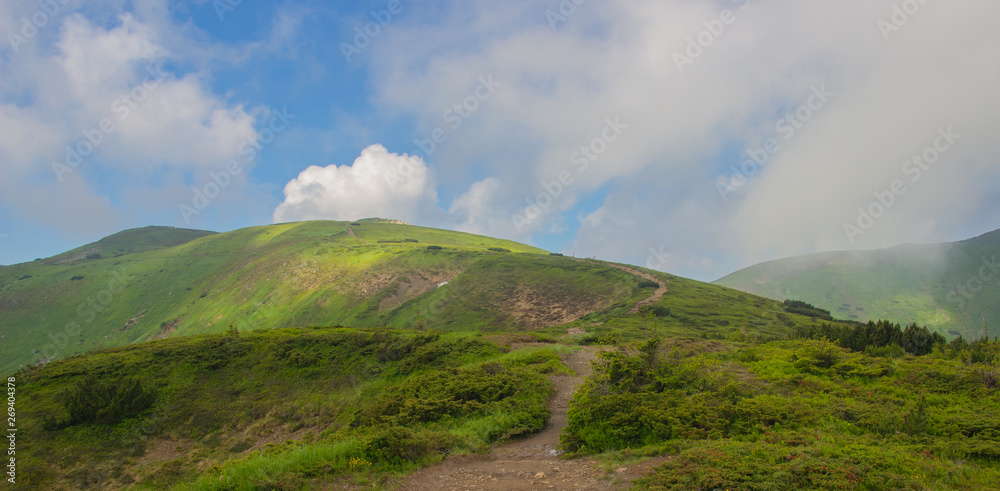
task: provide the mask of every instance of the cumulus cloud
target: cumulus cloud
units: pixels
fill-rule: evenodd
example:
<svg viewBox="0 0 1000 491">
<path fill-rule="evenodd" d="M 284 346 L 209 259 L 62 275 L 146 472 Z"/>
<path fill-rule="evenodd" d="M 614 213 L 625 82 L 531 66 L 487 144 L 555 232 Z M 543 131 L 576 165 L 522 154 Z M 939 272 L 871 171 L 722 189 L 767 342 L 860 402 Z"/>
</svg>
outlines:
<svg viewBox="0 0 1000 491">
<path fill-rule="evenodd" d="M 144 223 L 135 213 L 141 208 L 151 213 L 177 209 L 175 204 L 189 200 L 190 191 L 176 184 L 185 180 L 197 182 L 207 180 L 208 172 L 223 170 L 229 161 L 240 157 L 240 146 L 257 142 L 257 108 L 247 109 L 212 92 L 202 72 L 180 73 L 164 66 L 183 66 L 187 53 L 179 52 L 172 36 L 164 36 L 170 18 L 145 19 L 130 12 L 107 18 L 107 11 L 83 11 L 84 6 L 73 3 L 61 8 L 33 38 L 15 48 L 11 43 L 0 44 L 0 77 L 5 81 L 0 87 L 0 130 L 10 138 L 0 139 L 0 169 L 5 177 L 0 184 L 0 200 L 38 224 L 55 226 L 72 235 L 81 231 L 113 232 L 125 226 Z M 18 16 L 35 14 L 39 6 L 32 4 L 18 10 L 0 10 L 8 26 Z M 143 188 L 160 197 L 154 203 L 143 200 L 129 201 L 127 214 L 120 201 L 124 195 L 142 195 Z M 228 197 L 238 197 L 246 174 L 234 178 Z M 36 196 L 60 196 L 40 207 Z M 121 223 L 125 215 L 140 220 Z M 171 175 L 168 184 L 161 177 Z"/>
<path fill-rule="evenodd" d="M 437 199 L 437 194 L 434 177 L 421 157 L 391 153 L 381 144 L 374 144 L 364 149 L 352 165 L 310 166 L 284 187 L 285 200 L 275 209 L 273 216 L 275 222 L 324 219 L 341 220 L 351 220 L 369 217 L 381 217 L 411 220 L 433 213 Z"/>
</svg>

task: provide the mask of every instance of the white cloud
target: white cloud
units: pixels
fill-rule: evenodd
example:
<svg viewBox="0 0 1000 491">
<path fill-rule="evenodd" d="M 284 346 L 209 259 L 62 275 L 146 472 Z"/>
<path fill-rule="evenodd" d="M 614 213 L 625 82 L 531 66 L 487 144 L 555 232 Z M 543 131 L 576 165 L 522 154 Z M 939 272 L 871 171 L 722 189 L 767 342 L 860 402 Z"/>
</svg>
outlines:
<svg viewBox="0 0 1000 491">
<path fill-rule="evenodd" d="M 433 175 L 423 160 L 417 156 L 393 154 L 380 144 L 374 144 L 364 149 L 352 165 L 310 166 L 284 187 L 285 200 L 274 211 L 274 222 L 281 222 L 321 219 L 348 220 L 370 217 L 379 217 L 414 220 L 434 212 L 437 196 Z"/>
<path fill-rule="evenodd" d="M 0 140 L 1 201 L 37 223 L 55 226 L 72 234 L 87 229 L 111 232 L 136 222 L 121 223 L 123 216 L 135 220 L 140 209 L 163 216 L 163 202 L 172 203 L 168 210 L 176 210 L 176 203 L 189 201 L 190 191 L 179 185 L 158 182 L 150 176 L 183 173 L 197 184 L 211 171 L 221 171 L 232 158 L 245 162 L 239 152 L 241 143 L 257 141 L 256 121 L 261 109 L 249 110 L 213 93 L 206 80 L 208 72 L 180 74 L 164 69 L 164 65 L 184 66 L 188 54 L 178 49 L 169 18 L 148 18 L 127 13 L 109 18 L 107 12 L 76 11 L 68 5 L 16 53 L 8 43 L 1 44 L 0 87 L 0 129 L 6 137 Z M 233 179 L 234 183 L 217 205 L 240 198 L 245 179 Z M 130 201 L 127 212 L 119 198 L 144 194 L 160 196 L 156 201 Z M 60 197 L 50 199 L 51 206 L 38 206 L 36 196 Z M 68 157 L 67 147 L 82 150 L 83 158 Z M 0 10 L 0 14 L 21 16 L 25 13 Z M 147 2 L 143 8 L 153 7 L 156 2 Z M 157 16 L 167 11 L 152 9 Z"/>
<path fill-rule="evenodd" d="M 486 232 L 488 228 L 496 231 L 496 224 L 489 221 L 496 206 L 495 200 L 503 185 L 501 181 L 493 176 L 472 184 L 468 190 L 454 200 L 449 210 L 450 215 L 464 221 L 455 227 L 458 230 L 471 233 L 482 234 Z"/>
<path fill-rule="evenodd" d="M 885 42 L 877 23 L 893 14 L 892 3 L 849 0 L 833 3 L 746 2 L 704 2 L 652 0 L 582 4 L 557 32 L 549 28 L 543 8 L 535 4 L 458 2 L 434 20 L 442 26 L 430 32 L 419 22 L 394 24 L 372 48 L 378 101 L 386 107 L 416 116 L 420 135 L 440 124 L 440 114 L 487 72 L 505 85 L 433 155 L 433 164 L 451 189 L 466 175 L 456 170 L 476 161 L 479 173 L 495 176 L 490 210 L 469 215 L 462 227 L 508 237 L 514 234 L 506 220 L 572 164 L 568 158 L 575 149 L 596 137 L 605 118 L 620 116 L 630 127 L 549 209 L 565 211 L 600 189 L 607 197 L 600 212 L 583 221 L 574 247 L 578 253 L 643 263 L 650 248 L 668 247 L 684 273 L 710 279 L 757 260 L 827 249 L 866 248 L 905 242 L 959 239 L 969 223 L 954 217 L 977 216 L 981 231 L 996 227 L 984 212 L 994 201 L 998 153 L 1000 62 L 995 53 L 1000 35 L 991 22 L 1000 15 L 1000 4 L 989 0 L 927 3 Z M 755 147 L 776 134 L 775 122 L 788 110 L 806 102 L 811 87 L 825 84 L 835 95 L 729 202 L 722 202 L 714 184 L 729 166 L 719 159 Z M 841 226 L 895 179 L 905 178 L 900 168 L 909 156 L 932 143 L 936 128 L 951 125 L 964 136 L 962 142 L 919 182 L 856 244 L 849 243 Z M 732 8 L 737 19 L 680 74 L 673 58 L 726 7 Z M 520 238 L 547 228 L 561 213 L 547 213 Z M 522 28 L 506 29 L 515 19 Z"/>
</svg>

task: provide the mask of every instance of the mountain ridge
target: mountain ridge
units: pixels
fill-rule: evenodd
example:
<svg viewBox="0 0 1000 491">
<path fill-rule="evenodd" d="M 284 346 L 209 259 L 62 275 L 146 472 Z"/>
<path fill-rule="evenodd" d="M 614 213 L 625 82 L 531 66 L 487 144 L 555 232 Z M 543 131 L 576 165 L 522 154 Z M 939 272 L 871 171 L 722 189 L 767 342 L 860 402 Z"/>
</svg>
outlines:
<svg viewBox="0 0 1000 491">
<path fill-rule="evenodd" d="M 941 333 L 953 336 L 980 337 L 996 302 L 1000 299 L 1000 288 L 996 288 L 1000 274 L 1000 265 L 995 261 L 1000 248 L 1000 230 L 994 230 L 969 239 L 953 242 L 925 244 L 902 244 L 888 248 L 862 251 L 835 251 L 811 254 L 769 261 L 745 268 L 717 280 L 712 283 L 780 300 L 792 298 L 809 302 L 852 320 L 866 321 L 884 318 L 896 322 L 925 324 Z"/>
<path fill-rule="evenodd" d="M 241 330 L 310 326 L 388 327 L 402 329 L 468 330 L 486 332 L 535 330 L 564 325 L 596 325 L 595 336 L 614 335 L 619 329 L 648 324 L 632 312 L 641 301 L 655 297 L 649 307 L 659 307 L 658 323 L 672 332 L 717 333 L 742 329 L 771 336 L 789 332 L 781 304 L 660 272 L 632 266 L 633 273 L 612 263 L 566 257 L 512 241 L 372 219 L 355 221 L 309 221 L 253 227 L 222 233 L 163 228 L 135 229 L 101 239 L 102 252 L 81 254 L 96 247 L 89 244 L 53 257 L 0 269 L 0 333 L 3 370 L 11 372 L 21 365 L 58 359 L 94 350 L 177 336 L 223 332 L 231 326 Z"/>
</svg>

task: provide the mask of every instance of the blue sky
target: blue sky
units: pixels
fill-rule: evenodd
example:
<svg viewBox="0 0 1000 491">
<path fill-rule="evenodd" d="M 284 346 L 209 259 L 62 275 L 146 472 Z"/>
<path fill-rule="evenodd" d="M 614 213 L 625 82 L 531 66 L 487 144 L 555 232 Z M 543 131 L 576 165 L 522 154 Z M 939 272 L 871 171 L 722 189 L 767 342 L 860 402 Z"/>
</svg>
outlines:
<svg viewBox="0 0 1000 491">
<path fill-rule="evenodd" d="M 381 216 L 528 242 L 550 250 L 649 266 L 707 281 L 760 261 L 818 251 L 885 247 L 901 243 L 961 240 L 1000 227 L 999 112 L 1000 62 L 994 52 L 1000 40 L 989 20 L 1000 14 L 997 3 L 975 0 L 960 3 L 850 0 L 831 5 L 797 5 L 759 0 L 595 2 L 377 1 L 77 1 L 3 2 L 0 16 L 0 264 L 10 264 L 56 254 L 126 228 L 165 225 L 222 231 L 283 221 Z M 936 146 L 934 162 L 915 181 L 905 165 Z M 885 198 L 895 180 L 906 183 L 906 193 Z M 880 215 L 870 224 L 858 217 L 871 211 Z M 88 153 L 75 160 L 66 147 Z"/>
</svg>

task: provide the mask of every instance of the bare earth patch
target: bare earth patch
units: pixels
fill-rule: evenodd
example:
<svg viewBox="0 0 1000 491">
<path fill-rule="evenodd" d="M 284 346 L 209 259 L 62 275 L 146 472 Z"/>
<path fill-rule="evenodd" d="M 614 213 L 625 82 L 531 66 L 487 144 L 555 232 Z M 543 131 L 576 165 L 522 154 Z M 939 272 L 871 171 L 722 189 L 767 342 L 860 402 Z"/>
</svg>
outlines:
<svg viewBox="0 0 1000 491">
<path fill-rule="evenodd" d="M 548 290 L 519 286 L 501 302 L 501 310 L 521 324 L 521 328 L 530 330 L 539 329 L 571 322 L 606 306 L 607 300 L 598 297 L 569 299 L 562 295 Z"/>
</svg>

